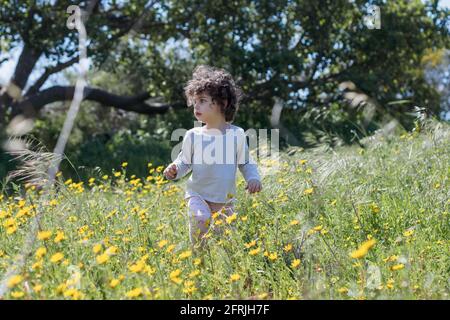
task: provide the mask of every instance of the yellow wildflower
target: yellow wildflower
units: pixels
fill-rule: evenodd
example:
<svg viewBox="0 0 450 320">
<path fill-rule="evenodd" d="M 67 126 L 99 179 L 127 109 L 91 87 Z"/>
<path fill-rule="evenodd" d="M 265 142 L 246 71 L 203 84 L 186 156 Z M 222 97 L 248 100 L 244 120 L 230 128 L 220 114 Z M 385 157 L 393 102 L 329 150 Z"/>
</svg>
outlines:
<svg viewBox="0 0 450 320">
<path fill-rule="evenodd" d="M 115 246 L 111 246 L 105 250 L 105 254 L 110 255 L 110 256 L 116 254 L 117 254 L 118 250 L 119 249 Z"/>
<path fill-rule="evenodd" d="M 97 256 L 96 259 L 97 263 L 100 264 L 106 263 L 109 259 L 109 255 L 107 253 L 103 253 L 103 254 Z"/>
<path fill-rule="evenodd" d="M 261 293 L 263 294 L 259 294 L 258 297 L 260 299 L 264 299 L 268 297 L 268 293 Z"/>
<path fill-rule="evenodd" d="M 11 291 L 11 296 L 14 298 L 20 298 L 24 296 L 24 292 L 22 291 L 13 291 L 12 293 Z"/>
<path fill-rule="evenodd" d="M 147 265 L 146 265 L 144 269 L 145 273 L 148 273 L 146 274 L 150 276 L 152 275 L 156 272 L 156 268 L 152 268 L 151 266 Z"/>
<path fill-rule="evenodd" d="M 373 213 L 378 213 L 380 212 L 380 208 L 374 203 L 370 203 L 372 204 L 370 206 Z"/>
<path fill-rule="evenodd" d="M 408 230 L 403 233 L 403 234 L 405 237 L 409 237 L 413 235 L 414 231 L 413 229 L 409 230 Z"/>
<path fill-rule="evenodd" d="M 254 249 L 253 249 L 249 251 L 249 255 L 257 255 L 261 250 L 259 247 Z"/>
<path fill-rule="evenodd" d="M 189 294 L 191 294 L 197 290 L 198 289 L 194 286 L 185 286 L 187 287 L 183 288 L 183 292 Z"/>
<path fill-rule="evenodd" d="M 179 269 L 175 269 L 177 270 L 172 271 L 169 276 L 171 281 L 176 282 L 174 283 L 180 284 L 182 281 L 179 277 L 181 273 L 181 270 Z"/>
<path fill-rule="evenodd" d="M 188 280 L 184 282 L 184 287 L 183 292 L 189 294 L 190 294 L 196 291 L 198 289 L 195 287 L 195 283 L 192 281 Z"/>
<path fill-rule="evenodd" d="M 42 285 L 40 284 L 38 284 L 33 287 L 33 291 L 37 293 L 41 291 L 42 289 Z"/>
<path fill-rule="evenodd" d="M 15 275 L 10 278 L 9 279 L 7 284 L 8 288 L 12 288 L 18 284 L 22 282 L 23 278 L 21 275 Z"/>
<path fill-rule="evenodd" d="M 140 288 L 136 288 L 132 290 L 127 292 L 126 295 L 129 298 L 135 298 L 141 295 L 142 293 L 142 289 Z"/>
<path fill-rule="evenodd" d="M 45 240 L 49 239 L 52 234 L 52 231 L 40 231 L 39 233 L 38 231 L 38 236 L 37 236 L 39 240 Z"/>
<path fill-rule="evenodd" d="M 268 258 L 272 261 L 278 260 L 277 259 L 277 254 L 278 253 L 274 252 L 270 254 L 269 254 Z"/>
<path fill-rule="evenodd" d="M 54 239 L 54 242 L 57 243 L 61 242 L 61 241 L 66 239 L 64 233 L 65 232 L 59 231 L 58 230 Z"/>
<path fill-rule="evenodd" d="M 193 278 L 200 274 L 200 271 L 199 270 L 196 270 L 192 271 L 189 275 L 190 278 Z"/>
<path fill-rule="evenodd" d="M 65 290 L 63 293 L 64 297 L 71 297 L 72 299 L 77 300 L 82 297 L 82 294 L 77 290 L 73 288 L 72 288 Z"/>
<path fill-rule="evenodd" d="M 394 271 L 400 270 L 404 268 L 405 266 L 405 265 L 401 263 L 396 265 L 395 265 L 391 267 L 391 270 Z"/>
<path fill-rule="evenodd" d="M 382 260 L 386 263 L 389 262 L 391 262 L 395 261 L 399 258 L 398 257 L 397 255 L 394 255 L 390 256 Z"/>
<path fill-rule="evenodd" d="M 219 216 L 219 212 L 215 211 L 214 213 L 213 211 L 211 216 L 214 220 L 215 219 Z"/>
<path fill-rule="evenodd" d="M 42 257 L 47 253 L 47 249 L 45 247 L 41 247 L 37 249 L 35 255 L 38 259 Z"/>
<path fill-rule="evenodd" d="M 56 263 L 60 261 L 64 258 L 64 255 L 60 252 L 53 254 L 52 257 L 51 256 L 50 260 L 52 263 Z"/>
<path fill-rule="evenodd" d="M 236 281 L 238 281 L 240 279 L 240 275 L 238 274 L 232 274 L 230 277 L 231 282 Z"/>
<path fill-rule="evenodd" d="M 168 242 L 167 240 L 162 240 L 158 242 L 158 247 L 161 248 L 165 246 Z"/>
<path fill-rule="evenodd" d="M 6 219 L 3 223 L 3 226 L 7 228 L 8 227 L 12 226 L 16 224 L 16 222 L 14 218 L 10 218 Z"/>
<path fill-rule="evenodd" d="M 65 290 L 67 289 L 67 285 L 64 283 L 62 283 L 56 287 L 56 291 L 57 293 L 61 293 Z"/>
<path fill-rule="evenodd" d="M 145 262 L 141 260 L 139 261 L 135 264 L 130 266 L 129 269 L 130 271 L 134 273 L 138 273 L 142 271 L 143 270 L 145 266 Z"/>
<path fill-rule="evenodd" d="M 185 259 L 191 256 L 192 255 L 192 251 L 190 250 L 188 250 L 183 252 L 179 255 L 180 260 L 181 259 Z"/>
<path fill-rule="evenodd" d="M 115 288 L 120 282 L 120 280 L 116 279 L 112 279 L 109 284 L 109 285 L 111 288 Z"/>
<path fill-rule="evenodd" d="M 170 278 L 177 277 L 181 274 L 181 270 L 179 269 L 177 269 L 173 271 L 170 273 Z"/>
<path fill-rule="evenodd" d="M 98 253 L 101 251 L 102 247 L 102 245 L 100 244 L 95 244 L 93 247 L 93 253 L 97 254 Z"/>
<path fill-rule="evenodd" d="M 230 224 L 237 219 L 237 217 L 236 213 L 233 213 L 232 215 L 226 218 L 226 222 L 229 224 Z"/>
<path fill-rule="evenodd" d="M 389 289 L 393 289 L 394 287 L 394 283 L 396 282 L 392 279 L 389 279 L 386 284 L 386 287 Z"/>
<path fill-rule="evenodd" d="M 256 245 L 256 241 L 254 240 L 246 244 L 245 245 L 245 246 L 247 249 L 252 247 Z"/>
<path fill-rule="evenodd" d="M 338 289 L 338 292 L 342 294 L 344 294 L 348 293 L 348 288 L 344 287 L 342 287 Z"/>
<path fill-rule="evenodd" d="M 292 269 L 293 268 L 297 268 L 300 264 L 300 259 L 294 259 L 291 264 Z"/>
<path fill-rule="evenodd" d="M 370 239 L 362 244 L 357 250 L 352 252 L 350 255 L 353 258 L 358 258 L 356 259 L 362 258 L 368 253 L 369 249 L 370 249 L 374 246 L 376 242 L 375 239 Z"/>
<path fill-rule="evenodd" d="M 17 226 L 15 225 L 13 225 L 7 228 L 7 233 L 8 235 L 11 234 L 15 233 L 17 230 Z"/>
<path fill-rule="evenodd" d="M 42 268 L 43 262 L 43 260 L 40 260 L 36 262 L 32 265 L 32 269 L 34 270 Z"/>
</svg>

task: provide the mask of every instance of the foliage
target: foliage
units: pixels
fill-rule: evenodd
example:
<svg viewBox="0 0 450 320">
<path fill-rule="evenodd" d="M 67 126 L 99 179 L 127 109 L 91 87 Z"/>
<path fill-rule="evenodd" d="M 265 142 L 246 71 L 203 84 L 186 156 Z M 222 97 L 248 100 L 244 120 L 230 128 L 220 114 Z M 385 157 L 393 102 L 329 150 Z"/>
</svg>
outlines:
<svg viewBox="0 0 450 320">
<path fill-rule="evenodd" d="M 262 158 L 259 164 L 263 174 L 263 191 L 252 196 L 245 192 L 243 179 L 239 175 L 237 216 L 223 220 L 215 216 L 205 252 L 193 251 L 189 243 L 183 188 L 185 181 L 173 183 L 161 177 L 163 168 L 140 163 L 148 172 L 148 178 L 138 179 L 132 176 L 127 163 L 115 168 L 108 176 L 96 175 L 87 180 L 79 181 L 59 176 L 58 193 L 48 198 L 42 196 L 33 186 L 19 187 L 11 197 L 0 195 L 0 274 L 13 262 L 35 213 L 44 213 L 38 237 L 21 273 L 7 280 L 10 287 L 7 299 L 246 299 L 448 299 L 449 242 L 450 226 L 449 222 L 450 154 L 450 127 L 446 124 L 431 120 L 417 123 L 415 130 L 385 137 L 381 131 L 361 141 L 364 149 L 356 145 L 336 148 L 332 150 L 292 148 L 288 153 L 283 153 L 278 171 L 274 161 Z"/>
</svg>

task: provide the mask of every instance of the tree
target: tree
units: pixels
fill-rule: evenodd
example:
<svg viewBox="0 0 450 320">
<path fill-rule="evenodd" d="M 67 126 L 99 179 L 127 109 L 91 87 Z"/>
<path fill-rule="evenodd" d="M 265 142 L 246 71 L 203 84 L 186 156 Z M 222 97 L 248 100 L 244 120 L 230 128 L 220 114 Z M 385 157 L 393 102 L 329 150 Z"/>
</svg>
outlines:
<svg viewBox="0 0 450 320">
<path fill-rule="evenodd" d="M 42 89 L 49 77 L 70 67 L 78 62 L 77 33 L 66 28 L 66 21 L 68 17 L 66 10 L 69 5 L 79 5 L 85 12 L 83 20 L 89 32 L 88 55 L 97 66 L 105 62 L 110 55 L 114 55 L 122 37 L 129 35 L 136 35 L 143 38 L 150 38 L 156 42 L 166 41 L 170 36 L 165 24 L 159 15 L 156 2 L 138 1 L 128 4 L 117 1 L 58 1 L 54 4 L 42 1 L 2 1 L 0 9 L 0 33 L 8 50 L 21 45 L 23 48 L 13 75 L 8 87 L 3 88 L 0 98 L 0 123 L 19 114 L 24 114 L 28 117 L 34 117 L 43 106 L 52 102 L 70 99 L 73 95 L 74 87 L 58 85 Z M 146 90 L 133 96 L 119 96 L 102 89 L 89 87 L 85 89 L 84 99 L 98 102 L 103 105 L 146 114 L 162 113 L 172 106 L 178 107 L 183 104 L 151 103 L 147 101 L 151 97 Z M 32 84 L 27 85 L 29 78 L 37 63 L 43 57 L 53 63 L 45 68 L 41 76 Z"/>
<path fill-rule="evenodd" d="M 448 9 L 440 9 L 437 1 L 360 1 L 332 0 L 220 1 L 185 0 L 173 1 L 135 1 L 128 3 L 120 1 L 58 1 L 53 5 L 43 1 L 2 1 L 0 9 L 0 33 L 9 49 L 22 44 L 23 48 L 9 88 L 0 98 L 0 119 L 23 113 L 32 117 L 46 104 L 71 98 L 73 87 L 59 85 L 42 89 L 50 76 L 68 68 L 77 62 L 77 36 L 65 27 L 66 9 L 69 4 L 77 4 L 86 11 L 85 21 L 90 41 L 88 54 L 97 66 L 107 66 L 109 72 L 126 72 L 140 87 L 130 95 L 122 96 L 100 88 L 86 88 L 85 99 L 96 101 L 103 105 L 151 115 L 166 111 L 171 107 L 183 107 L 182 87 L 195 63 L 207 63 L 228 69 L 237 79 L 246 94 L 243 118 L 251 120 L 260 117 L 266 124 L 276 97 L 283 100 L 286 108 L 303 113 L 315 108 L 329 108 L 336 105 L 344 105 L 345 96 L 338 86 L 343 82 L 352 82 L 362 94 L 377 102 L 377 111 L 374 115 L 374 121 L 381 119 L 387 114 L 401 120 L 414 105 L 425 106 L 432 114 L 439 111 L 439 94 L 425 79 L 421 60 L 428 50 L 449 47 Z M 363 23 L 369 5 L 379 5 L 381 13 L 381 29 L 370 30 Z M 44 56 L 53 62 L 36 82 L 27 86 L 28 79 L 38 60 Z M 170 40 L 174 44 L 175 53 L 162 58 L 161 50 Z M 337 111 L 344 111 L 356 119 L 358 109 L 346 108 Z M 185 55 L 175 54 L 185 42 Z M 391 104 L 397 100 L 404 100 L 405 104 Z"/>
</svg>

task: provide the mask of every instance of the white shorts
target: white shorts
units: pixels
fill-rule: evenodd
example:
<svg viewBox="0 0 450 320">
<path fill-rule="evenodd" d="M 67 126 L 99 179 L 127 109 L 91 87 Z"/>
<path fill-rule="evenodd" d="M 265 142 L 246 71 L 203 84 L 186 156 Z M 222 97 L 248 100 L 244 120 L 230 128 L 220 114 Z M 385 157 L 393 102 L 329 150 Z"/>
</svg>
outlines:
<svg viewBox="0 0 450 320">
<path fill-rule="evenodd" d="M 191 243 L 195 244 L 202 236 L 208 232 L 210 227 L 212 223 L 212 211 L 210 206 L 204 199 L 199 196 L 192 196 L 187 199 L 188 203 L 189 231 L 190 239 Z M 226 216 L 231 216 L 234 212 L 234 203 L 227 203 L 220 210 L 220 214 L 224 214 Z"/>
</svg>

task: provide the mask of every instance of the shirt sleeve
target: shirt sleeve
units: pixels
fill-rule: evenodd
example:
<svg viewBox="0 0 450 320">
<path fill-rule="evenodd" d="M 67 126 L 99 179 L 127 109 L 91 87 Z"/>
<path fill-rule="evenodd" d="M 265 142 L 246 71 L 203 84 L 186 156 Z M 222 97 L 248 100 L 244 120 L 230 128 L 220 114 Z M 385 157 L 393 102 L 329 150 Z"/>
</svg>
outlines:
<svg viewBox="0 0 450 320">
<path fill-rule="evenodd" d="M 192 170 L 192 155 L 193 151 L 192 142 L 192 135 L 190 131 L 187 131 L 183 139 L 181 151 L 173 163 L 177 166 L 177 176 L 172 180 L 176 180 L 182 178 Z"/>
<path fill-rule="evenodd" d="M 249 149 L 246 138 L 245 132 L 241 129 L 238 135 L 237 148 L 237 159 L 238 167 L 244 178 L 247 182 L 251 180 L 257 180 L 262 181 L 258 172 L 257 165 L 253 158 L 250 154 Z"/>
</svg>

